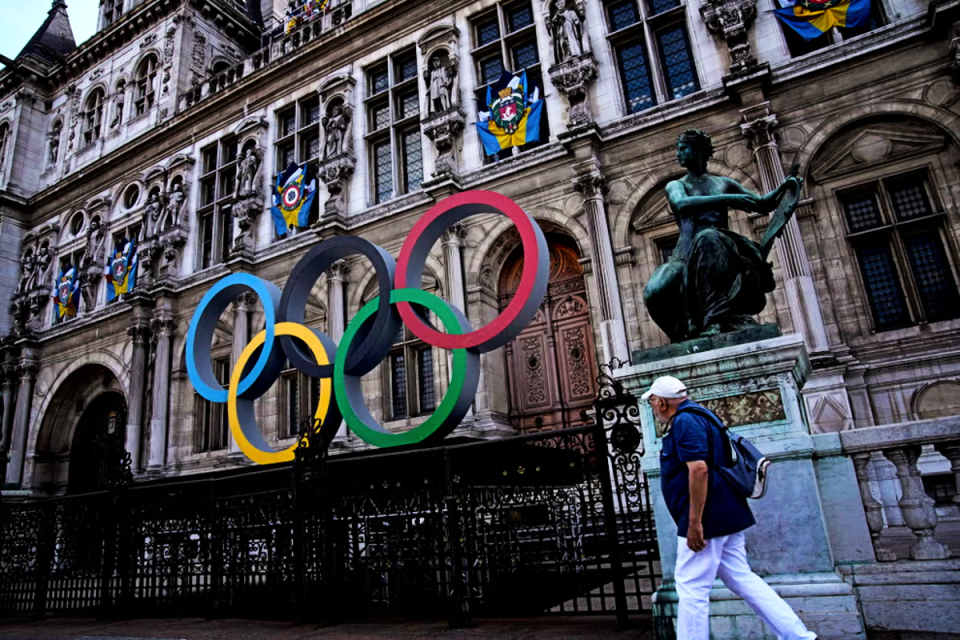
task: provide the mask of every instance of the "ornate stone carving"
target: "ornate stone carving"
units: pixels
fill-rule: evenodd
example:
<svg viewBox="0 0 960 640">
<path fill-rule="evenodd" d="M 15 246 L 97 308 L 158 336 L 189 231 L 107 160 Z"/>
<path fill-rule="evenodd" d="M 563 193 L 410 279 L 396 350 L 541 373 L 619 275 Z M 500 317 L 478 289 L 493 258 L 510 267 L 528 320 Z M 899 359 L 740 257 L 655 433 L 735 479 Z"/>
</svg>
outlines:
<svg viewBox="0 0 960 640">
<path fill-rule="evenodd" d="M 701 8 L 701 14 L 710 33 L 721 36 L 726 42 L 731 59 L 730 74 L 735 76 L 747 74 L 759 65 L 748 38 L 748 27 L 756 16 L 756 0 L 706 0 Z"/>
<path fill-rule="evenodd" d="M 259 169 L 261 165 L 261 157 L 262 153 L 259 147 L 250 147 L 245 150 L 242 158 L 238 164 L 238 172 L 237 195 L 241 197 L 249 195 L 257 191 L 258 187 L 256 179 L 259 175 Z"/>
<path fill-rule="evenodd" d="M 176 268 L 182 249 L 186 242 L 187 236 L 187 230 L 178 224 L 168 227 L 162 231 L 158 239 L 162 254 L 162 258 L 158 270 L 158 279 L 166 279 L 176 276 Z"/>
<path fill-rule="evenodd" d="M 591 123 L 593 119 L 589 103 L 588 88 L 597 79 L 597 62 L 591 52 L 577 57 L 571 58 L 550 68 L 549 73 L 551 80 L 556 88 L 567 97 L 569 105 L 567 112 L 569 119 L 569 127 L 575 127 Z"/>
<path fill-rule="evenodd" d="M 580 193 L 587 199 L 603 198 L 607 190 L 606 180 L 603 174 L 598 170 L 584 173 L 573 179 L 572 184 L 574 190 Z"/>
<path fill-rule="evenodd" d="M 317 174 L 327 187 L 329 195 L 324 207 L 324 214 L 342 218 L 346 212 L 346 184 L 354 172 L 356 160 L 353 154 L 354 147 L 352 122 L 354 113 L 354 98 L 353 91 L 356 81 L 350 74 L 332 76 L 322 84 L 319 91 L 323 116 L 321 122 L 325 136 L 322 161 Z"/>
<path fill-rule="evenodd" d="M 248 251 L 253 249 L 252 229 L 264 207 L 262 186 L 263 150 L 258 136 L 255 142 L 247 147 L 243 153 L 243 157 L 238 163 L 237 193 L 238 199 L 234 210 L 234 214 L 238 224 L 239 232 L 234 240 L 234 244 L 231 251 L 236 252 Z"/>
<path fill-rule="evenodd" d="M 427 88 L 427 114 L 441 113 L 459 105 L 459 58 L 455 52 L 437 51 L 430 58 L 423 75 Z"/>
<path fill-rule="evenodd" d="M 352 136 L 349 135 L 350 125 L 352 121 L 353 109 L 348 105 L 338 103 L 331 106 L 328 114 L 322 117 L 321 123 L 323 127 L 325 136 L 323 159 L 328 160 L 343 154 L 352 152 Z"/>
<path fill-rule="evenodd" d="M 140 284 L 147 286 L 151 285 L 154 281 L 154 267 L 161 253 L 161 248 L 159 242 L 154 236 L 142 242 L 137 248 L 137 259 L 139 264 L 140 274 Z"/>
<path fill-rule="evenodd" d="M 951 42 L 949 53 L 950 66 L 949 66 L 951 77 L 954 83 L 960 85 L 960 37 L 955 37 Z"/>
<path fill-rule="evenodd" d="M 325 204 L 325 214 L 329 214 L 342 217 L 346 212 L 346 204 L 344 190 L 347 182 L 354 172 L 357 160 L 349 153 L 344 153 L 320 163 L 319 176 L 328 189 L 329 197 Z"/>
<path fill-rule="evenodd" d="M 458 176 L 458 162 L 457 143 L 459 135 L 465 128 L 466 118 L 464 113 L 459 108 L 455 107 L 445 111 L 431 115 L 421 121 L 421 127 L 424 133 L 435 144 L 437 155 L 433 177 L 448 176 Z"/>
<path fill-rule="evenodd" d="M 186 201 L 186 194 L 182 182 L 176 182 L 167 196 L 167 200 L 165 209 L 166 215 L 162 228 L 169 226 L 179 226 L 183 207 Z"/>
<path fill-rule="evenodd" d="M 206 37 L 201 31 L 194 31 L 194 39 L 192 51 L 190 68 L 192 75 L 192 84 L 194 88 L 198 88 L 205 76 L 206 56 Z"/>
<path fill-rule="evenodd" d="M 553 52 L 555 65 L 589 54 L 591 50 L 588 36 L 585 27 L 586 14 L 583 0 L 551 0 L 547 6 L 547 24 L 553 44 Z"/>
<path fill-rule="evenodd" d="M 127 335 L 131 337 L 135 345 L 139 344 L 144 345 L 148 344 L 152 335 L 152 331 L 148 322 L 139 320 L 134 324 L 126 329 Z"/>
</svg>

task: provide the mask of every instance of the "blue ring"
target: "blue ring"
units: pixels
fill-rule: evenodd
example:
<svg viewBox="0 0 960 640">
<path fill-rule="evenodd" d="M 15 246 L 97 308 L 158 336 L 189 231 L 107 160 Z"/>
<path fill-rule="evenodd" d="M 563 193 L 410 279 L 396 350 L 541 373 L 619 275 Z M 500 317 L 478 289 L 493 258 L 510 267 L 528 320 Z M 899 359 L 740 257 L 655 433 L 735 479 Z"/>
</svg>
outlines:
<svg viewBox="0 0 960 640">
<path fill-rule="evenodd" d="M 211 348 L 217 322 L 230 303 L 242 293 L 250 291 L 258 296 L 263 307 L 266 333 L 265 342 L 255 363 L 247 368 L 238 386 L 237 396 L 247 398 L 260 397 L 273 383 L 279 375 L 284 363 L 283 351 L 275 348 L 275 327 L 281 292 L 275 284 L 246 273 L 234 273 L 221 279 L 204 295 L 193 315 L 187 336 L 186 355 L 188 375 L 193 386 L 202 397 L 211 402 L 225 404 L 228 400 L 228 392 L 217 379 L 213 371 Z"/>
</svg>

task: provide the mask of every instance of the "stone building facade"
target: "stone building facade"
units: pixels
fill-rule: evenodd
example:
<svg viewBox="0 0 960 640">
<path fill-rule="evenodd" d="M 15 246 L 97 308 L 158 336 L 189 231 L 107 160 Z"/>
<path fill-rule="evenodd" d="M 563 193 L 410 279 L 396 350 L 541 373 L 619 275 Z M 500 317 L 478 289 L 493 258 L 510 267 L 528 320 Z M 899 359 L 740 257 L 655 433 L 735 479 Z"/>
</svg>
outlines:
<svg viewBox="0 0 960 640">
<path fill-rule="evenodd" d="M 711 133 L 716 151 L 708 169 L 758 191 L 772 190 L 797 162 L 806 187 L 800 210 L 773 255 L 778 286 L 760 319 L 803 336 L 815 368 L 803 396 L 813 430 L 836 431 L 960 413 L 960 0 L 875 0 L 869 27 L 834 30 L 809 44 L 784 31 L 771 12 L 775 0 L 331 1 L 295 25 L 283 0 L 108 0 L 101 5 L 100 30 L 85 43 L 75 44 L 63 0 L 55 0 L 47 20 L 21 54 L 0 73 L 0 282 L 2 350 L 3 441 L 11 456 L 6 482 L 37 496 L 84 489 L 91 462 L 78 460 L 98 429 L 122 434 L 137 476 L 176 475 L 247 463 L 226 434 L 225 408 L 200 399 L 188 382 L 184 352 L 188 323 L 199 300 L 218 278 L 240 269 L 282 285 L 297 259 L 319 240 L 341 234 L 361 235 L 396 255 L 418 216 L 449 194 L 474 188 L 507 194 L 540 222 L 551 248 L 551 285 L 541 313 L 514 343 L 483 356 L 480 392 L 460 435 L 486 438 L 579 424 L 595 392 L 596 365 L 668 342 L 643 307 L 643 286 L 669 254 L 678 232 L 663 193 L 666 182 L 683 174 L 675 159 L 675 137 L 694 126 Z M 428 260 L 424 286 L 464 310 L 475 327 L 490 321 L 510 299 L 522 261 L 517 233 L 503 217 L 481 214 L 448 231 Z M 447 357 L 404 333 L 388 359 L 364 380 L 371 412 L 393 430 L 423 421 L 447 389 Z M 541 142 L 487 159 L 475 128 L 479 101 L 503 68 L 526 71 L 546 100 Z M 359 308 L 377 294 L 371 266 L 359 259 L 336 264 L 313 288 L 306 321 L 338 338 Z M 274 176 L 291 161 L 309 163 L 318 176 L 318 205 L 308 227 L 279 238 L 268 211 Z M 267 441 L 289 447 L 315 396 L 314 382 L 291 369 L 256 406 Z M 243 296 L 221 317 L 213 347 L 214 366 L 222 377 L 263 322 L 259 301 Z M 102 269 L 109 252 L 131 238 L 137 242 L 138 276 L 135 291 L 108 303 Z M 69 265 L 81 270 L 81 297 L 77 317 L 56 319 L 50 294 L 54 278 Z M 767 216 L 732 211 L 733 230 L 759 239 Z M 344 429 L 333 445 L 336 453 L 366 446 Z M 931 452 L 925 470 L 944 473 L 949 462 Z"/>
</svg>

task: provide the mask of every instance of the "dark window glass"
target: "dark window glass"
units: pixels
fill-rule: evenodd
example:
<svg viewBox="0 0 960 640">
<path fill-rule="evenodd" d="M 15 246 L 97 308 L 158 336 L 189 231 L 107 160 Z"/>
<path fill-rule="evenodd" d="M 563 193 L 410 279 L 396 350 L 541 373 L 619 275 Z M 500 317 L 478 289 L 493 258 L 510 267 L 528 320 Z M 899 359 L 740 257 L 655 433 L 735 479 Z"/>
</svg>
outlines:
<svg viewBox="0 0 960 640">
<path fill-rule="evenodd" d="M 320 106 L 318 101 L 312 101 L 303 106 L 303 111 L 301 127 L 319 122 L 320 118 Z"/>
<path fill-rule="evenodd" d="M 371 124 L 374 131 L 378 130 L 389 125 L 390 123 L 389 105 L 385 103 L 371 108 Z"/>
<path fill-rule="evenodd" d="M 299 435 L 299 399 L 298 376 L 294 374 L 284 378 L 287 404 L 287 433 L 291 436 Z"/>
<path fill-rule="evenodd" d="M 389 76 L 386 68 L 375 71 L 371 73 L 371 93 L 375 94 L 385 90 L 389 87 Z"/>
<path fill-rule="evenodd" d="M 404 356 L 402 352 L 391 355 L 391 383 L 392 417 L 395 419 L 407 417 L 407 399 L 406 366 Z"/>
<path fill-rule="evenodd" d="M 213 216 L 212 212 L 207 212 L 200 215 L 201 241 L 201 254 L 200 256 L 201 268 L 205 268 L 211 266 L 213 239 Z"/>
<path fill-rule="evenodd" d="M 500 76 L 503 70 L 503 66 L 501 58 L 498 54 L 497 56 L 480 61 L 481 73 L 481 84 L 489 84 L 495 82 Z"/>
<path fill-rule="evenodd" d="M 401 95 L 397 101 L 397 110 L 398 108 L 397 118 L 402 119 L 416 115 L 419 111 L 419 95 L 417 91 L 415 91 Z"/>
<path fill-rule="evenodd" d="M 420 133 L 419 129 L 403 133 L 402 142 L 404 162 L 404 192 L 408 193 L 419 188 L 423 178 L 423 166 Z"/>
<path fill-rule="evenodd" d="M 923 178 L 916 174 L 912 174 L 887 183 L 888 189 L 895 214 L 898 220 L 905 221 L 925 216 L 931 215 L 933 212 L 925 190 Z"/>
<path fill-rule="evenodd" d="M 391 199 L 393 190 L 391 153 L 390 142 L 388 140 L 375 143 L 373 147 L 373 152 L 375 164 L 375 179 L 376 201 L 378 203 Z"/>
<path fill-rule="evenodd" d="M 217 168 L 217 148 L 215 146 L 203 150 L 202 155 L 202 161 L 203 173 L 207 173 L 211 172 Z"/>
<path fill-rule="evenodd" d="M 514 71 L 517 72 L 531 66 L 535 65 L 539 62 L 537 48 L 535 43 L 525 43 L 513 48 L 514 67 Z"/>
<path fill-rule="evenodd" d="M 695 92 L 700 89 L 687 37 L 683 27 L 667 28 L 657 34 L 661 56 L 671 99 L 676 99 Z"/>
<path fill-rule="evenodd" d="M 653 106 L 655 102 L 650 74 L 650 70 L 645 50 L 642 42 L 618 47 L 616 53 L 628 109 L 630 113 L 635 113 Z"/>
<path fill-rule="evenodd" d="M 200 186 L 200 205 L 203 206 L 213 202 L 216 196 L 216 179 L 212 177 L 201 181 Z"/>
<path fill-rule="evenodd" d="M 417 76 L 417 65 L 415 56 L 410 56 L 399 61 L 398 60 L 396 71 L 396 82 L 399 83 L 415 77 Z"/>
<path fill-rule="evenodd" d="M 309 420 L 312 426 L 315 414 L 320 400 L 320 380 L 305 375 L 301 375 L 301 379 L 308 387 L 308 392 L 309 402 L 305 413 L 304 418 Z"/>
<path fill-rule="evenodd" d="M 929 321 L 936 321 L 954 318 L 960 315 L 960 295 L 944 248 L 944 244 L 937 229 L 929 229 L 905 235 L 903 239 L 912 272 L 924 310 L 925 318 Z"/>
<path fill-rule="evenodd" d="M 680 0 L 649 0 L 649 5 L 651 12 L 654 15 L 667 11 L 680 5 Z"/>
<path fill-rule="evenodd" d="M 884 238 L 871 238 L 869 242 L 861 243 L 856 250 L 877 329 L 890 329 L 905 326 L 911 323 L 888 241 Z"/>
<path fill-rule="evenodd" d="M 850 232 L 854 233 L 881 226 L 882 220 L 874 192 L 847 196 L 843 201 Z"/>
<path fill-rule="evenodd" d="M 278 170 L 281 171 L 285 169 L 290 163 L 295 162 L 295 151 L 292 141 L 291 143 L 278 147 L 277 151 L 278 153 Z"/>
<path fill-rule="evenodd" d="M 301 147 L 301 160 L 306 161 L 318 157 L 320 152 L 320 138 L 318 134 L 311 134 L 302 138 Z"/>
<path fill-rule="evenodd" d="M 531 8 L 528 4 L 509 10 L 508 17 L 509 28 L 511 32 L 517 31 L 534 23 Z"/>
<path fill-rule="evenodd" d="M 296 127 L 296 121 L 294 109 L 291 109 L 279 115 L 279 119 L 280 137 L 284 137 L 293 133 Z"/>
<path fill-rule="evenodd" d="M 638 9 L 635 0 L 626 0 L 608 5 L 608 13 L 611 31 L 616 31 L 636 23 L 640 18 Z"/>
<path fill-rule="evenodd" d="M 235 170 L 231 168 L 228 170 L 221 170 L 218 180 L 220 186 L 218 198 L 222 198 L 231 196 L 234 194 L 236 181 L 235 180 Z"/>
<path fill-rule="evenodd" d="M 435 394 L 434 381 L 433 358 L 432 348 L 428 347 L 417 351 L 418 363 L 419 406 L 421 414 L 431 411 L 435 408 Z"/>
<path fill-rule="evenodd" d="M 237 157 L 237 141 L 234 139 L 222 143 L 222 157 L 220 166 L 224 166 L 235 161 Z"/>
<path fill-rule="evenodd" d="M 233 236 L 233 223 L 232 208 L 228 207 L 222 207 L 220 215 L 220 257 L 221 261 L 226 261 L 232 244 Z"/>
<path fill-rule="evenodd" d="M 478 46 L 482 46 L 494 42 L 500 38 L 499 26 L 496 18 L 494 18 L 477 25 L 477 34 Z"/>
</svg>

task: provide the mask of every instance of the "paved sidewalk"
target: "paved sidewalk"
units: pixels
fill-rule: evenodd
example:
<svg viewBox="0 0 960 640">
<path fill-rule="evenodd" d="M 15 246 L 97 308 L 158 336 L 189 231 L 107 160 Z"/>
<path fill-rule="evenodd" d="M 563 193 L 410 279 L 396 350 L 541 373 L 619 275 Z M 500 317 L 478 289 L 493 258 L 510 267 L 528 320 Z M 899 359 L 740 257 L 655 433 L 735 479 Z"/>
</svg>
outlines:
<svg viewBox="0 0 960 640">
<path fill-rule="evenodd" d="M 298 625 L 286 622 L 229 619 L 215 620 L 193 619 L 147 619 L 123 621 L 101 621 L 90 619 L 67 619 L 59 618 L 28 622 L 0 621 L 0 638 L 45 638 L 51 640 L 98 640 L 108 638 L 112 640 L 212 640 L 295 639 L 321 637 L 377 638 L 392 637 L 415 638 L 497 638 L 523 640 L 545 638 L 585 639 L 600 638 L 616 638 L 636 640 L 654 640 L 648 619 L 634 620 L 635 627 L 618 631 L 612 617 L 584 618 L 558 618 L 476 620 L 476 626 L 468 629 L 450 629 L 446 621 L 382 621 L 363 623 L 350 623 L 324 627 L 310 624 Z"/>
</svg>

